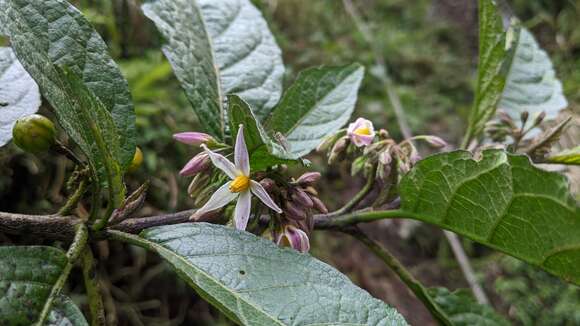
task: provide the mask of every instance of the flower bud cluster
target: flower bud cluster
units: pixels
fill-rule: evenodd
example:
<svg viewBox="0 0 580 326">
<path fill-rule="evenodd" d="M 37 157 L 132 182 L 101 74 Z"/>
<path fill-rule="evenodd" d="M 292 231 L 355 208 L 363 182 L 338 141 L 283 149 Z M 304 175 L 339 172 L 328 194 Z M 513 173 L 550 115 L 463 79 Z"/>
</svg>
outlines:
<svg viewBox="0 0 580 326">
<path fill-rule="evenodd" d="M 542 112 L 535 117 L 534 118 L 531 125 L 527 126 L 529 121 L 530 115 L 528 111 L 523 111 L 520 116 L 520 122 L 519 126 L 505 111 L 498 111 L 497 118 L 486 123 L 485 127 L 485 131 L 492 141 L 498 143 L 504 143 L 510 136 L 514 141 L 518 142 L 524 138 L 532 129 L 539 126 L 544 120 L 546 116 L 546 112 Z"/>
</svg>

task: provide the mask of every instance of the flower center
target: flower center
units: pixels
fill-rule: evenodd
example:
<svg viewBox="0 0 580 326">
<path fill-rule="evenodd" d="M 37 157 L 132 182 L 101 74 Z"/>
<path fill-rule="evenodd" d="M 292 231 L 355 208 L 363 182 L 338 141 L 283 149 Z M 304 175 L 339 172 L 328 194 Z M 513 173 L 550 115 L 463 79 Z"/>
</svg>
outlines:
<svg viewBox="0 0 580 326">
<path fill-rule="evenodd" d="M 371 133 L 370 129 L 366 127 L 362 127 L 357 129 L 354 131 L 354 134 L 359 135 L 370 135 Z"/>
<path fill-rule="evenodd" d="M 244 191 L 248 189 L 250 185 L 250 178 L 246 176 L 242 175 L 241 175 L 239 176 L 238 176 L 231 182 L 229 186 L 229 190 L 234 193 L 238 193 Z"/>
</svg>

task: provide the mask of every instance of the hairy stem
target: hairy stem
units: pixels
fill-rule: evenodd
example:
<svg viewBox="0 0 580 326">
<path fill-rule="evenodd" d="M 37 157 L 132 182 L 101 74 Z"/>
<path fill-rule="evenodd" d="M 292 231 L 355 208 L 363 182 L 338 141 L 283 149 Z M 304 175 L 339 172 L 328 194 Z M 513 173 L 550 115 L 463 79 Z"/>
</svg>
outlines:
<svg viewBox="0 0 580 326">
<path fill-rule="evenodd" d="M 97 326 L 106 326 L 106 321 L 103 302 L 100 285 L 97 278 L 96 265 L 91 248 L 87 246 L 83 254 L 81 263 L 84 282 L 87 293 L 90 312 L 91 314 L 91 320 L 90 325 Z"/>
<path fill-rule="evenodd" d="M 349 212 L 367 196 L 373 188 L 375 181 L 376 166 L 371 169 L 368 179 L 365 184 L 361 190 L 348 202 L 341 208 L 326 215 L 329 217 L 335 217 Z"/>
<path fill-rule="evenodd" d="M 87 188 L 87 184 L 86 180 L 81 180 L 78 187 L 73 194 L 67 201 L 63 207 L 58 211 L 57 215 L 61 216 L 65 216 L 70 214 L 74 208 L 76 208 L 77 205 L 84 194 Z"/>
<path fill-rule="evenodd" d="M 406 285 L 425 306 L 431 313 L 434 319 L 438 321 L 442 325 L 453 325 L 446 313 L 442 310 L 428 293 L 426 288 L 401 264 L 401 262 L 379 243 L 369 238 L 366 234 L 355 228 L 352 228 L 346 232 L 361 242 L 366 246 L 392 270 Z"/>
<path fill-rule="evenodd" d="M 54 301 L 59 295 L 67 280 L 72 268 L 82 253 L 88 241 L 88 230 L 84 224 L 78 224 L 73 242 L 69 248 L 66 255 L 68 259 L 68 261 L 61 274 L 52 288 L 36 324 L 38 326 L 43 326 L 51 311 Z"/>
</svg>

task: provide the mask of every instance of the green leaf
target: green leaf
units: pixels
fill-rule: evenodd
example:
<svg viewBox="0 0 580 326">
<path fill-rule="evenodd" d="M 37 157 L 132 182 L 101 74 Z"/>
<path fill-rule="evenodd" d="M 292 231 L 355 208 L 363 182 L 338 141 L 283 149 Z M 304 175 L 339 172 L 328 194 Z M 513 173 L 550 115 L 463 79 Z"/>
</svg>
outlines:
<svg viewBox="0 0 580 326">
<path fill-rule="evenodd" d="M 64 296 L 60 296 L 55 302 L 52 310 L 45 324 L 45 325 L 50 326 L 87 326 L 89 325 L 81 311 L 69 298 Z"/>
<path fill-rule="evenodd" d="M 458 151 L 435 155 L 422 160 L 402 180 L 400 190 L 403 211 L 416 215 L 418 219 L 447 229 L 540 267 L 570 282 L 580 285 L 580 271 L 577 267 L 580 262 L 580 208 L 569 192 L 566 178 L 559 174 L 542 170 L 533 166 L 528 157 L 512 155 L 500 150 L 486 150 L 476 161 L 468 151 Z"/>
<path fill-rule="evenodd" d="M 564 164 L 573 165 L 580 165 L 580 146 L 577 147 L 559 152 L 559 153 L 550 156 L 545 160 L 550 163 Z"/>
<path fill-rule="evenodd" d="M 330 266 L 315 259 L 307 254 L 302 254 L 290 249 L 279 248 L 270 241 L 245 232 L 223 226 L 204 223 L 189 223 L 153 228 L 143 231 L 140 237 L 113 231 L 116 238 L 156 251 L 173 266 L 180 276 L 205 299 L 237 323 L 245 325 L 406 325 L 404 319 L 392 308 L 352 284 L 348 278 Z"/>
<path fill-rule="evenodd" d="M 503 27 L 502 18 L 496 5 L 493 0 L 479 0 L 479 58 L 477 83 L 475 97 L 475 101 L 470 115 L 467 134 L 464 143 L 465 147 L 469 141 L 478 136 L 484 129 L 485 123 L 494 116 L 498 104 L 502 95 L 506 80 L 506 66 L 505 62 L 508 57 L 506 35 Z"/>
<path fill-rule="evenodd" d="M 250 165 L 253 172 L 263 170 L 271 166 L 278 164 L 290 163 L 292 161 L 286 158 L 290 156 L 281 144 L 277 143 L 271 139 L 255 116 L 247 103 L 237 95 L 228 95 L 228 116 L 230 124 L 230 128 L 233 136 L 237 135 L 240 123 L 244 125 L 244 136 L 250 157 Z"/>
<path fill-rule="evenodd" d="M 248 0 L 224 0 L 220 1 L 204 0 L 156 0 L 143 5 L 144 14 L 153 21 L 167 42 L 163 49 L 185 91 L 187 96 L 199 118 L 207 125 L 207 131 L 222 140 L 225 132 L 223 100 L 224 94 L 237 94 L 249 103 L 257 117 L 264 118 L 279 100 L 282 89 L 282 78 L 284 70 L 280 51 L 261 14 Z"/>
<path fill-rule="evenodd" d="M 567 107 L 568 103 L 563 94 L 562 83 L 558 80 L 552 63 L 546 52 L 540 47 L 532 34 L 526 29 L 516 24 L 510 30 L 507 34 L 515 36 L 513 60 L 510 60 L 510 66 L 506 84 L 498 107 L 511 116 L 514 121 L 520 121 L 520 116 L 523 111 L 528 111 L 532 117 L 542 112 L 546 112 L 546 119 L 554 119 L 561 110 Z"/>
<path fill-rule="evenodd" d="M 51 291 L 53 286 L 62 272 L 67 262 L 66 254 L 61 250 L 53 247 L 37 246 L 1 246 L 0 251 L 0 325 L 27 326 L 34 324 L 37 320 Z M 57 301 L 49 316 L 48 325 L 76 325 L 83 326 L 88 324 L 78 309 L 68 298 L 61 296 Z"/>
<path fill-rule="evenodd" d="M 57 67 L 69 67 L 82 81 L 91 92 L 102 102 L 113 118 L 120 148 L 117 158 L 123 168 L 127 168 L 132 161 L 135 149 L 135 118 L 128 86 L 117 66 L 108 54 L 106 44 L 77 9 L 64 0 L 46 0 L 40 1 L 18 0 L 0 0 L 0 23 L 7 33 L 17 57 L 24 67 L 36 81 L 40 87 L 42 93 L 55 109 L 60 122 L 71 119 L 58 108 L 67 96 L 61 89 Z"/>
<path fill-rule="evenodd" d="M 364 74 L 364 68 L 357 63 L 341 67 L 328 67 L 312 68 L 302 72 L 292 86 L 285 93 L 280 103 L 265 122 L 265 127 L 272 136 L 280 132 L 289 146 L 288 150 L 293 158 L 298 158 L 307 154 L 313 149 L 327 136 L 335 132 L 345 124 L 350 118 L 355 106 L 358 90 Z"/>
<path fill-rule="evenodd" d="M 433 288 L 428 291 L 435 301 L 448 315 L 455 326 L 494 326 L 503 325 L 507 326 L 511 324 L 502 316 L 496 313 L 493 308 L 487 305 L 478 304 L 466 290 L 458 290 L 451 292 L 444 288 Z"/>
<path fill-rule="evenodd" d="M 12 139 L 12 130 L 16 121 L 23 117 L 36 113 L 41 104 L 41 100 L 38 87 L 35 82 L 28 74 L 16 58 L 12 50 L 6 47 L 0 47 L 0 146 L 3 146 Z"/>
</svg>

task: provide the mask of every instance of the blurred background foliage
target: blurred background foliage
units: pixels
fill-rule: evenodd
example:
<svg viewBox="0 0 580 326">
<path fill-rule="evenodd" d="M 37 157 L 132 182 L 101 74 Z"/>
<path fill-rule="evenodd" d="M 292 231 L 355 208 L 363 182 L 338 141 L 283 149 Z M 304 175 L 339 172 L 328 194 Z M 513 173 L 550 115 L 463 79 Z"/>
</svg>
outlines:
<svg viewBox="0 0 580 326">
<path fill-rule="evenodd" d="M 477 61 L 477 2 L 473 0 L 353 0 L 367 23 L 376 42 L 375 47 L 382 52 L 414 134 L 436 134 L 455 145 L 460 139 L 472 100 Z M 137 117 L 138 142 L 144 153 L 145 163 L 140 170 L 125 177 L 130 190 L 151 179 L 151 189 L 141 215 L 192 208 L 193 203 L 185 191 L 190 180 L 178 177 L 177 172 L 194 153 L 191 147 L 176 144 L 171 137 L 174 132 L 198 130 L 200 126 L 160 49 L 160 40 L 153 26 L 140 12 L 138 0 L 74 0 L 74 4 L 81 9 L 107 42 L 129 83 L 133 95 Z M 372 75 L 375 58 L 371 49 L 338 0 L 254 0 L 255 4 L 261 9 L 282 48 L 287 69 L 286 82 L 290 83 L 299 71 L 310 66 L 360 62 L 368 68 L 360 94 L 355 116 L 365 116 L 397 138 L 401 135 L 381 81 Z M 104 287 L 109 323 L 121 325 L 229 325 L 225 318 L 201 300 L 158 259 L 139 249 L 102 241 L 95 248 L 103 263 L 99 266 Z M 518 325 L 580 325 L 580 290 L 529 266 L 465 240 L 464 244 L 495 307 Z M 576 120 L 580 111 L 580 4 L 573 0 L 511 0 L 512 8 L 552 57 Z M 0 150 L 0 210 L 27 213 L 51 213 L 65 200 L 67 193 L 63 185 L 72 168 L 64 158 L 46 155 L 34 156 L 22 152 L 12 144 Z M 420 280 L 431 286 L 443 286 L 453 289 L 467 286 L 440 229 L 398 221 L 384 221 L 366 230 L 379 239 L 403 261 Z M 313 254 L 337 267 L 374 295 L 394 306 L 414 325 L 434 324 L 426 310 L 382 264 L 349 238 L 320 232 L 315 238 Z M 319 192 L 330 208 L 336 208 L 361 186 L 362 181 L 350 178 L 346 167 L 322 165 L 323 158 L 312 154 L 313 168 L 326 173 Z M 575 130 L 562 140 L 569 145 L 578 145 L 580 123 L 573 123 Z M 26 237 L 10 237 L 0 234 L 0 243 L 27 243 Z M 80 277 L 75 276 L 69 291 L 73 294 L 83 292 Z M 571 175 L 575 188 L 580 184 L 577 171 Z M 84 298 L 78 295 L 74 298 L 82 303 Z M 44 107 L 41 112 L 51 115 Z"/>
</svg>

